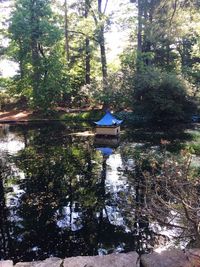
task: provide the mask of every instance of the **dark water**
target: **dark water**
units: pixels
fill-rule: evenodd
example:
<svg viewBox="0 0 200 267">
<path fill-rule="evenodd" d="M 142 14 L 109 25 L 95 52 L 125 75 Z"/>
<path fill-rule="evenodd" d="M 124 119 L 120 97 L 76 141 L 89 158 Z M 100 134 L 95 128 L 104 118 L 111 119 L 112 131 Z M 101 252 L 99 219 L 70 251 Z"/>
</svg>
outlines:
<svg viewBox="0 0 200 267">
<path fill-rule="evenodd" d="M 18 125 L 9 126 L 3 125 L 0 129 L 0 152 L 1 156 L 0 185 L 0 259 L 11 259 L 15 261 L 26 261 L 44 259 L 50 256 L 66 257 L 80 255 L 93 255 L 135 250 L 139 252 L 148 252 L 161 245 L 158 241 L 158 236 L 162 238 L 164 246 L 168 239 L 162 232 L 167 230 L 159 226 L 149 222 L 147 217 L 142 216 L 139 198 L 142 198 L 138 182 L 131 181 L 130 175 L 134 167 L 134 159 L 129 156 L 128 150 L 145 145 L 150 145 L 153 149 L 157 149 L 160 141 L 160 136 L 153 140 L 151 135 L 147 135 L 144 140 L 140 133 L 131 136 L 127 133 L 123 135 L 120 141 L 116 140 L 95 139 L 93 135 L 80 134 L 91 129 L 88 125 L 81 126 L 56 123 L 44 125 L 40 124 Z"/>
</svg>

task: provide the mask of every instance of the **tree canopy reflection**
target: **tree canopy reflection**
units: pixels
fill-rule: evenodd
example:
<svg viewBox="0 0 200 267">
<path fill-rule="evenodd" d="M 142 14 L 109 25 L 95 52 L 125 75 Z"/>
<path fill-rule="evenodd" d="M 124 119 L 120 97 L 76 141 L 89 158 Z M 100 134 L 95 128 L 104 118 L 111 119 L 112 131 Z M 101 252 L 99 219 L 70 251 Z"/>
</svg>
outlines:
<svg viewBox="0 0 200 267">
<path fill-rule="evenodd" d="M 146 185 L 142 169 L 150 173 L 153 169 L 148 164 L 148 159 L 144 158 L 140 165 L 136 164 L 137 153 L 143 154 L 134 147 L 134 155 L 130 143 L 122 142 L 117 149 L 109 149 L 113 154 L 104 155 L 103 150 L 94 148 L 93 136 L 76 136 L 72 134 L 77 126 L 72 126 L 55 124 L 42 127 L 38 125 L 23 127 L 17 127 L 12 131 L 17 134 L 24 143 L 23 149 L 10 157 L 4 157 L 4 167 L 1 172 L 0 196 L 1 200 L 1 247 L 1 258 L 11 258 L 17 261 L 39 260 L 51 256 L 63 257 L 81 255 L 92 255 L 134 250 L 140 253 L 151 251 L 156 243 L 167 242 L 166 236 L 158 233 L 151 227 L 157 219 L 145 213 L 146 201 L 152 195 L 145 191 Z M 110 178 L 116 177 L 118 183 Z"/>
<path fill-rule="evenodd" d="M 17 201 L 14 206 L 9 206 L 10 213 L 8 220 L 12 225 L 12 230 L 10 229 L 12 247 L 17 248 L 14 252 L 8 248 L 4 248 L 1 258 L 12 258 L 16 261 L 38 259 L 42 259 L 52 255 L 62 257 L 77 255 L 92 255 L 104 253 L 109 253 L 118 250 L 122 250 L 127 251 L 135 249 L 134 235 L 126 229 L 125 225 L 117 225 L 110 221 L 110 214 L 116 211 L 120 195 L 117 191 L 117 198 L 112 195 L 116 193 L 109 192 L 106 188 L 107 158 L 102 156 L 100 152 L 92 146 L 92 137 L 74 137 L 68 133 L 74 129 L 69 129 L 64 126 L 60 126 L 56 125 L 56 127 L 49 126 L 42 128 L 27 127 L 25 131 L 18 128 L 18 130 L 24 138 L 25 147 L 12 157 L 12 161 L 15 166 L 23 175 L 23 179 L 19 175 L 12 186 L 17 185 L 23 194 L 18 195 Z M 120 212 L 121 217 L 124 212 Z"/>
</svg>

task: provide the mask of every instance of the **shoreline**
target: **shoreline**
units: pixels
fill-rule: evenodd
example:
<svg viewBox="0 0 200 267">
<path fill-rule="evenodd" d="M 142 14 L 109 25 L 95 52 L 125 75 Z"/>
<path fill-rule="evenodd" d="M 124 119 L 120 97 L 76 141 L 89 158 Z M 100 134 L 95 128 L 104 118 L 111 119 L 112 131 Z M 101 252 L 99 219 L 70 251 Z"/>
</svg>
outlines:
<svg viewBox="0 0 200 267">
<path fill-rule="evenodd" d="M 33 111 L 25 110 L 16 110 L 12 111 L 0 111 L 0 123 L 12 122 L 16 122 L 25 121 L 23 122 L 29 121 L 31 115 L 33 115 Z"/>
<path fill-rule="evenodd" d="M 110 254 L 106 255 L 88 256 L 81 256 L 65 258 L 63 259 L 55 257 L 48 258 L 45 260 L 41 261 L 23 262 L 19 262 L 14 265 L 12 260 L 0 261 L 0 266 L 3 267 L 66 267 L 83 267 L 87 266 L 94 267 L 126 267 L 137 267 L 141 266 L 146 267 L 175 267 L 179 266 L 184 267 L 200 267 L 200 249 L 185 249 L 183 250 L 174 248 L 176 249 L 166 250 L 159 252 L 155 252 L 148 254 L 144 254 L 140 255 L 134 251 L 126 253 Z"/>
<path fill-rule="evenodd" d="M 46 114 L 41 111 L 28 110 L 24 109 L 5 111 L 0 111 L 0 123 L 4 124 L 7 123 L 17 123 L 36 122 L 41 121 L 45 122 L 52 121 L 67 121 L 71 120 L 78 121 L 90 121 L 94 120 L 99 119 L 102 113 L 102 110 L 98 108 L 94 109 L 90 108 L 90 109 L 86 108 L 84 109 L 67 109 L 49 110 L 49 115 L 48 113 Z"/>
</svg>

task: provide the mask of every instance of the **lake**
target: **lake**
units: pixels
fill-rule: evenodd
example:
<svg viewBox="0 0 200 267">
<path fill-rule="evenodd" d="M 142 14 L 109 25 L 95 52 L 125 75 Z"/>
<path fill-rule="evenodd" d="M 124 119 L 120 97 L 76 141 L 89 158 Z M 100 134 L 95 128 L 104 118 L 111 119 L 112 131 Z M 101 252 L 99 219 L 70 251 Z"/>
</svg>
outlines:
<svg viewBox="0 0 200 267">
<path fill-rule="evenodd" d="M 0 185 L 0 259 L 12 259 L 16 262 L 21 261 L 41 260 L 51 256 L 64 257 L 83 255 L 92 255 L 125 252 L 135 250 L 142 254 L 171 245 L 184 246 L 184 242 L 177 242 L 174 236 L 179 235 L 177 231 L 162 225 L 155 221 L 151 221 L 141 212 L 143 205 L 143 194 L 140 186 L 142 182 L 134 178 L 135 165 L 134 152 L 147 149 L 156 152 L 161 150 L 161 139 L 171 140 L 167 148 L 175 154 L 181 149 L 184 143 L 191 139 L 191 135 L 188 130 L 178 129 L 174 132 L 165 129 L 131 128 L 123 129 L 120 140 L 116 139 L 94 138 L 92 125 L 69 124 L 65 122 L 58 122 L 46 123 L 37 123 L 6 125 L 0 125 L 0 152 L 1 156 Z"/>
</svg>

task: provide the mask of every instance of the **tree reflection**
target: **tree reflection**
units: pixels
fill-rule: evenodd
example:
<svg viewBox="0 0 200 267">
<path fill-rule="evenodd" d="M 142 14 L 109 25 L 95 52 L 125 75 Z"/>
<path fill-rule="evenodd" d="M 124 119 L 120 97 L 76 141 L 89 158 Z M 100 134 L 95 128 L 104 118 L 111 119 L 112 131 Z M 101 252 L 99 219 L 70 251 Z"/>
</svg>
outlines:
<svg viewBox="0 0 200 267">
<path fill-rule="evenodd" d="M 33 129 L 24 132 L 25 148 L 18 153 L 13 159 L 16 165 L 24 173 L 24 179 L 18 179 L 19 188 L 25 192 L 19 198 L 15 213 L 17 220 L 13 225 L 13 247 L 17 248 L 16 253 L 14 257 L 16 261 L 23 260 L 42 259 L 48 256 L 53 255 L 62 257 L 76 255 L 91 255 L 98 254 L 98 249 L 102 246 L 106 248 L 118 245 L 127 235 L 122 227 L 115 226 L 110 223 L 106 209 L 108 197 L 105 190 L 106 168 L 106 161 L 97 150 L 92 147 L 90 138 L 76 138 L 70 135 L 67 135 L 64 127 L 54 129 L 46 127 L 37 130 Z"/>
<path fill-rule="evenodd" d="M 128 225 L 135 227 L 135 232 L 138 242 L 137 246 L 139 251 L 148 251 L 155 247 L 172 246 L 179 246 L 182 244 L 189 246 L 199 247 L 199 217 L 198 213 L 199 209 L 199 174 L 193 165 L 191 168 L 191 156 L 188 152 L 183 150 L 181 156 L 174 156 L 166 152 L 166 148 L 154 151 L 147 149 L 135 147 L 134 151 L 124 147 L 122 150 L 124 162 L 126 168 L 126 172 L 129 178 L 131 199 L 125 197 L 121 205 L 126 205 L 127 211 L 135 210 L 132 216 L 125 216 Z M 161 140 L 161 143 L 164 147 L 169 142 L 166 140 Z M 129 164 L 131 158 L 132 165 Z"/>
<path fill-rule="evenodd" d="M 9 219 L 9 211 L 6 205 L 6 192 L 5 185 L 6 181 L 11 175 L 11 169 L 7 166 L 5 164 L 1 158 L 0 163 L 0 258 L 3 258 L 12 257 L 15 252 L 14 251 L 12 243 L 11 234 L 10 234 L 12 230 L 11 225 L 11 223 Z"/>
<path fill-rule="evenodd" d="M 94 176 L 92 177 L 91 161 L 87 154 L 82 147 L 76 146 L 66 147 L 51 147 L 45 148 L 41 151 L 34 147 L 28 146 L 30 147 L 22 151 L 17 160 L 18 167 L 24 171 L 26 179 L 22 185 L 23 190 L 27 193 L 20 198 L 20 206 L 18 210 L 18 214 L 23 220 L 22 222 L 23 228 L 21 232 L 23 240 L 22 244 L 26 247 L 26 256 L 28 254 L 27 250 L 31 250 L 30 258 L 34 247 L 37 251 L 38 254 L 41 250 L 41 256 L 45 257 L 44 252 L 48 255 L 60 253 L 57 249 L 60 243 L 60 229 L 57 224 L 57 216 L 62 217 L 63 207 L 70 207 L 70 224 L 65 226 L 73 235 L 72 226 L 73 200 L 77 203 L 91 201 L 91 196 L 88 196 L 87 191 L 84 186 L 94 182 Z M 69 237 L 69 243 L 74 240 Z M 70 246 L 66 247 L 66 251 L 70 249 Z M 26 231 L 24 235 L 24 228 Z"/>
<path fill-rule="evenodd" d="M 6 242 L 4 250 L 9 252 L 15 261 L 26 261 L 43 259 L 51 255 L 61 257 L 81 255 L 94 255 L 100 253 L 108 253 L 116 251 L 125 251 L 136 250 L 140 252 L 150 250 L 149 241 L 152 236 L 147 217 L 143 216 L 142 209 L 145 198 L 142 177 L 136 175 L 134 186 L 127 181 L 127 185 L 115 191 L 110 190 L 107 183 L 108 165 L 108 158 L 93 147 L 92 137 L 76 137 L 70 134 L 74 129 L 64 125 L 48 125 L 44 127 L 29 127 L 25 130 L 18 130 L 24 138 L 25 145 L 23 150 L 14 155 L 12 161 L 24 177 L 16 177 L 12 187 L 17 185 L 23 194 L 17 195 L 17 201 L 14 206 L 10 205 L 9 208 L 12 214 L 12 228 L 7 233 L 11 235 L 12 247 L 16 249 L 12 253 Z M 124 177 L 130 175 L 126 170 L 122 170 L 117 175 Z M 129 208 L 126 201 L 134 198 L 134 207 Z M 121 223 L 117 223 L 112 220 L 112 216 L 120 216 Z M 4 228 L 9 224 L 6 220 L 2 222 Z M 3 216 L 1 213 L 1 221 Z"/>
</svg>

